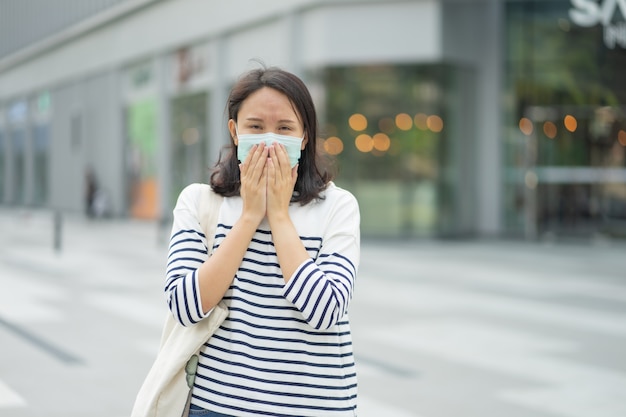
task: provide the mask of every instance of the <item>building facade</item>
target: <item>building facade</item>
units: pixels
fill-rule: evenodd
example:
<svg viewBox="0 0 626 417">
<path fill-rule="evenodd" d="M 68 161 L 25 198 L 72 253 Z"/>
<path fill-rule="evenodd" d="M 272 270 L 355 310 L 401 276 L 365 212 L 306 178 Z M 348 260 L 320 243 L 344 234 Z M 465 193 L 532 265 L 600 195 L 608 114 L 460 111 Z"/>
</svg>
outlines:
<svg viewBox="0 0 626 417">
<path fill-rule="evenodd" d="M 257 60 L 295 72 L 308 83 L 318 108 L 324 149 L 336 159 L 338 185 L 350 189 L 360 201 L 364 237 L 412 237 L 509 236 L 533 239 L 548 236 L 622 236 L 626 231 L 626 86 L 622 75 L 626 69 L 626 15 L 622 2 L 583 0 L 516 1 L 500 0 L 402 0 L 380 1 L 268 0 L 220 2 L 209 0 L 114 0 L 73 24 L 0 57 L 0 205 L 84 211 L 88 172 L 93 173 L 107 210 L 113 216 L 168 220 L 179 191 L 189 182 L 206 181 L 227 137 L 225 107 L 228 90 L 242 72 L 258 65 Z"/>
</svg>

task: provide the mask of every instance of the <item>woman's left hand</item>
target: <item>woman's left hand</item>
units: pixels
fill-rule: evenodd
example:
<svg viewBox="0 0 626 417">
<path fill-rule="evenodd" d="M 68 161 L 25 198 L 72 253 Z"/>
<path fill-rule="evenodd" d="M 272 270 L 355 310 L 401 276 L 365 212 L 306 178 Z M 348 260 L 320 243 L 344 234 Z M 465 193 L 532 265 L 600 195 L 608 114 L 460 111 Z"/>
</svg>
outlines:
<svg viewBox="0 0 626 417">
<path fill-rule="evenodd" d="M 282 144 L 275 143 L 270 147 L 267 164 L 267 213 L 268 221 L 283 219 L 288 216 L 288 210 L 297 178 L 297 172 L 298 164 L 291 169 L 289 158 L 286 150 Z"/>
</svg>

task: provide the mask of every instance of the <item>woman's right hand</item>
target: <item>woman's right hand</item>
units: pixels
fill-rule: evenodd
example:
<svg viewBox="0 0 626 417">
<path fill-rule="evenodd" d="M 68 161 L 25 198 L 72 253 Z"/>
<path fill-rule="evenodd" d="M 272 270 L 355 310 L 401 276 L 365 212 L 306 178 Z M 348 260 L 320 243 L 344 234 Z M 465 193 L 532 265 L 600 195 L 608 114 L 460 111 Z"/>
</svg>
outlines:
<svg viewBox="0 0 626 417">
<path fill-rule="evenodd" d="M 262 221 L 266 214 L 266 200 L 267 164 L 269 147 L 262 142 L 252 148 L 245 160 L 240 166 L 240 177 L 241 183 L 240 192 L 243 202 L 243 208 L 242 217 L 247 217 L 254 221 L 257 225 Z"/>
</svg>

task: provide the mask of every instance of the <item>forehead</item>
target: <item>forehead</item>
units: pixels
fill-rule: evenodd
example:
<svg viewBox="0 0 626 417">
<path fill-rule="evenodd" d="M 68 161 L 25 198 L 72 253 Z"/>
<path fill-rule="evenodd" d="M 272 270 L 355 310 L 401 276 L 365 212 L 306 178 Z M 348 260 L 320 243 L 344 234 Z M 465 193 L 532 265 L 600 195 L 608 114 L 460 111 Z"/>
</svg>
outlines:
<svg viewBox="0 0 626 417">
<path fill-rule="evenodd" d="M 242 103 L 238 116 L 241 117 L 250 117 L 271 118 L 280 116 L 281 119 L 293 119 L 297 121 L 301 120 L 292 103 L 286 95 L 272 88 L 267 87 L 263 87 L 248 96 Z"/>
</svg>

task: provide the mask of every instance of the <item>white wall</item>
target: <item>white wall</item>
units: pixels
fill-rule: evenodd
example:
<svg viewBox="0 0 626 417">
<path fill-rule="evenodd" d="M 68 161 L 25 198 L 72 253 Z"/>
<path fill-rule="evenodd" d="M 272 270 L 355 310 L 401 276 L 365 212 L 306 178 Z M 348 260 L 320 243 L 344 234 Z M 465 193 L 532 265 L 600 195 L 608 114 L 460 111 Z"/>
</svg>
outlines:
<svg viewBox="0 0 626 417">
<path fill-rule="evenodd" d="M 437 60 L 441 55 L 440 22 L 440 2 L 433 0 L 404 1 L 396 3 L 385 1 L 346 1 L 341 3 L 319 0 L 240 0 L 235 1 L 203 0 L 177 0 L 159 2 L 152 6 L 80 37 L 8 70 L 0 73 L 0 101 L 25 92 L 32 92 L 104 70 L 117 69 L 140 58 L 165 53 L 187 44 L 218 37 L 228 39 L 229 71 L 236 73 L 243 71 L 250 58 L 261 57 L 269 63 L 286 67 L 301 65 L 290 56 L 299 53 L 304 64 L 315 66 L 331 63 L 340 64 L 389 60 L 418 62 Z M 293 14 L 301 15 L 296 24 L 289 20 Z M 294 36 L 301 40 L 300 45 L 294 45 Z"/>
<path fill-rule="evenodd" d="M 442 57 L 441 25 L 441 4 L 437 1 L 426 0 L 409 2 L 381 2 L 356 5 L 337 5 L 313 10 L 303 15 L 302 33 L 304 37 L 302 46 L 303 52 L 303 62 L 304 66 L 317 67 L 331 64 L 338 65 L 378 62 L 436 62 Z"/>
<path fill-rule="evenodd" d="M 295 7 L 315 3 L 311 0 L 290 0 L 286 2 L 279 0 L 243 0 L 231 1 L 209 0 L 178 0 L 159 2 L 150 7 L 58 47 L 27 62 L 7 70 L 0 74 L 0 90 L 3 98 L 12 96 L 24 91 L 33 91 L 103 70 L 117 68 L 140 57 L 159 54 L 197 40 L 227 32 L 238 30 L 242 27 L 279 14 L 283 14 Z"/>
<path fill-rule="evenodd" d="M 99 185 L 108 192 L 112 210 L 115 215 L 124 214 L 124 185 L 123 181 L 124 167 L 121 110 L 118 106 L 119 98 L 118 80 L 114 73 L 105 73 L 98 76 L 76 82 L 53 90 L 52 99 L 55 104 L 53 117 L 51 121 L 50 186 L 51 208 L 79 212 L 85 209 L 85 169 L 90 166 L 95 170 Z"/>
</svg>

